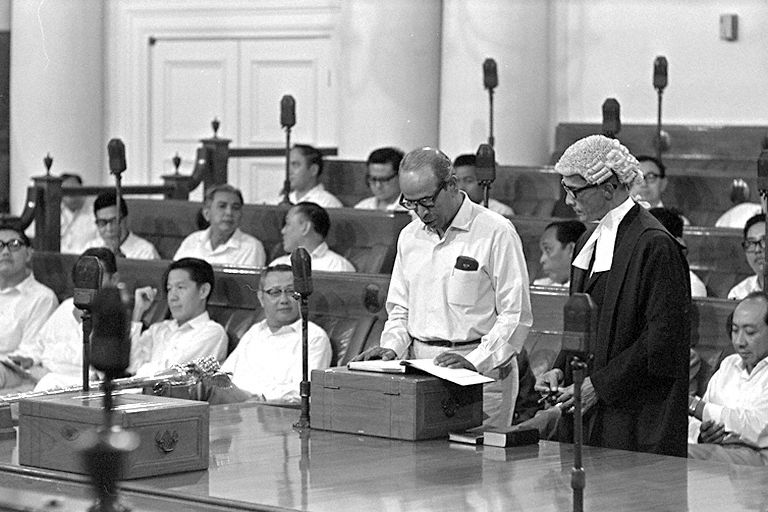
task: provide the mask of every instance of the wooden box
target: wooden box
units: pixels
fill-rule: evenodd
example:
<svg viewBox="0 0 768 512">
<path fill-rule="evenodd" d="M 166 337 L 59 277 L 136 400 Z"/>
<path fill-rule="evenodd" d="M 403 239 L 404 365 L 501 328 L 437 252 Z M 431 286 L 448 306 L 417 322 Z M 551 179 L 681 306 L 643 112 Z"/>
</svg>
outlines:
<svg viewBox="0 0 768 512">
<path fill-rule="evenodd" d="M 345 366 L 322 370 L 313 370 L 311 377 L 311 426 L 318 429 L 409 440 L 429 439 L 446 436 L 449 431 L 462 430 L 482 424 L 482 385 L 460 386 L 429 375 L 419 373 L 408 374 L 374 373 L 348 370 Z"/>
<path fill-rule="evenodd" d="M 131 393 L 119 393 L 114 396 L 113 424 L 139 435 L 139 446 L 125 457 L 123 479 L 150 477 L 163 474 L 207 469 L 209 458 L 209 407 L 208 403 Z M 19 403 L 19 461 L 21 465 L 79 473 L 87 473 L 81 454 L 82 434 L 103 424 L 103 392 L 69 392 L 63 394 L 24 399 Z"/>
</svg>

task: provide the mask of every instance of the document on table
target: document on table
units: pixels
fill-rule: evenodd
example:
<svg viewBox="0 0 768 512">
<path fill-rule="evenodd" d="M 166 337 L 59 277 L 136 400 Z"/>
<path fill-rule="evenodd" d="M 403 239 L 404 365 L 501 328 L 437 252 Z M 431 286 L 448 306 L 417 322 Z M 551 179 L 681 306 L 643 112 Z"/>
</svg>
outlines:
<svg viewBox="0 0 768 512">
<path fill-rule="evenodd" d="M 387 373 L 405 373 L 406 368 L 413 368 L 430 374 L 442 379 L 464 386 L 493 382 L 494 379 L 484 376 L 474 371 L 467 369 L 455 369 L 438 366 L 434 364 L 433 359 L 413 359 L 411 360 L 390 360 L 386 361 L 380 360 L 356 361 L 348 363 L 348 368 L 352 370 L 369 371 Z"/>
</svg>

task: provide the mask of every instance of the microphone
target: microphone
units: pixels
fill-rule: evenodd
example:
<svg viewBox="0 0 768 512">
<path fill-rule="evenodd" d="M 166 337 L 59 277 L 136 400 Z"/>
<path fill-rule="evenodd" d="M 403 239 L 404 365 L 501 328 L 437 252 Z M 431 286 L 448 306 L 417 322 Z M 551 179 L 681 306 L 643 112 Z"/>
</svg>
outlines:
<svg viewBox="0 0 768 512">
<path fill-rule="evenodd" d="M 757 162 L 757 187 L 760 192 L 768 191 L 768 149 L 762 150 Z"/>
<path fill-rule="evenodd" d="M 311 257 L 305 248 L 299 247 L 293 251 L 290 257 L 294 281 L 294 290 L 303 298 L 308 297 L 313 291 L 313 286 L 311 272 Z"/>
<path fill-rule="evenodd" d="M 98 292 L 95 299 L 93 309 L 93 327 L 91 339 L 91 353 L 90 362 L 93 367 L 113 377 L 123 372 L 128 366 L 130 362 L 130 346 L 128 318 L 118 289 L 114 287 L 106 287 Z"/>
<path fill-rule="evenodd" d="M 101 262 L 96 256 L 81 256 L 76 262 L 73 274 L 74 288 L 73 301 L 76 308 L 84 310 L 91 310 L 94 304 L 95 297 L 101 286 L 104 270 Z"/>
<path fill-rule="evenodd" d="M 573 293 L 564 306 L 564 330 L 562 340 L 562 350 L 574 353 L 586 361 L 590 350 L 596 346 L 597 314 L 597 307 L 589 295 L 584 293 Z"/>
<path fill-rule="evenodd" d="M 295 109 L 295 101 L 292 95 L 284 95 L 281 100 L 280 105 L 280 120 L 282 128 L 290 128 L 294 126 L 296 122 Z"/>
<path fill-rule="evenodd" d="M 476 177 L 479 183 L 487 182 L 489 183 L 495 181 L 496 174 L 495 151 L 491 145 L 483 143 L 478 148 L 476 155 Z"/>
<path fill-rule="evenodd" d="M 654 62 L 653 87 L 658 90 L 656 91 L 662 92 L 666 87 L 668 83 L 668 78 L 667 74 L 668 70 L 668 66 L 667 59 L 663 56 L 657 56 Z"/>
<path fill-rule="evenodd" d="M 621 131 L 620 110 L 620 103 L 614 98 L 607 98 L 602 105 L 602 113 L 603 117 L 602 124 L 602 131 L 605 136 L 611 138 L 616 138 L 616 135 Z"/>
<path fill-rule="evenodd" d="M 491 91 L 498 86 L 498 82 L 497 67 L 495 60 L 491 58 L 487 58 L 483 63 L 483 69 L 484 87 L 490 91 Z"/>
<path fill-rule="evenodd" d="M 107 145 L 109 160 L 109 167 L 111 173 L 118 176 L 127 169 L 125 153 L 125 146 L 121 139 L 116 138 L 112 138 Z"/>
</svg>

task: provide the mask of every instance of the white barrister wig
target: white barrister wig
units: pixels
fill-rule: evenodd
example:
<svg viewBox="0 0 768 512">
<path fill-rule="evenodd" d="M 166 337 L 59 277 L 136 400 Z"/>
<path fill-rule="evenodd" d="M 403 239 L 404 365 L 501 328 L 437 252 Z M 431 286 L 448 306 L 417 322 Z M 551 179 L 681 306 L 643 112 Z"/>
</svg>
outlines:
<svg viewBox="0 0 768 512">
<path fill-rule="evenodd" d="M 591 135 L 577 141 L 568 147 L 555 165 L 555 170 L 563 176 L 580 175 L 590 184 L 598 184 L 608 180 L 612 173 L 616 175 L 621 183 L 630 186 L 643 182 L 643 175 L 636 158 L 618 140 L 609 138 L 602 135 Z"/>
</svg>

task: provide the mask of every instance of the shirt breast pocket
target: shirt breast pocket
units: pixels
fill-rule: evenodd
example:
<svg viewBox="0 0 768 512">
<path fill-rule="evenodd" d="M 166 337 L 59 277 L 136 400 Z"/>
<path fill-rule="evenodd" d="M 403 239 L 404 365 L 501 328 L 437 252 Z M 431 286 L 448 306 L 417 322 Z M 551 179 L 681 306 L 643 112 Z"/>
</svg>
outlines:
<svg viewBox="0 0 768 512">
<path fill-rule="evenodd" d="M 468 306 L 477 304 L 479 296 L 481 273 L 477 270 L 467 271 L 454 268 L 450 277 L 447 288 L 447 297 L 448 303 L 457 305 Z"/>
</svg>

